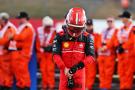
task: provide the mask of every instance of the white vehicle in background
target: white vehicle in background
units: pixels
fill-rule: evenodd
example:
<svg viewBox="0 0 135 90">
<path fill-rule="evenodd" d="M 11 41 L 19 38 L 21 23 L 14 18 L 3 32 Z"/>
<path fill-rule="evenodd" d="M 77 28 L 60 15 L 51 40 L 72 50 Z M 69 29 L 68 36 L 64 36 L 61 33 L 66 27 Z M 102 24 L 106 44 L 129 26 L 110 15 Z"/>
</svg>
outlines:
<svg viewBox="0 0 135 90">
<path fill-rule="evenodd" d="M 94 25 L 93 24 L 94 28 L 94 32 L 99 33 L 99 35 L 102 31 L 102 29 L 103 31 L 105 27 L 106 29 L 107 25 L 106 20 L 104 19 L 93 19 Z M 64 22 L 58 22 L 56 25 L 56 31 L 59 32 L 62 30 L 62 25 L 64 25 Z M 115 25 L 117 29 L 118 27 L 118 29 L 123 25 L 121 21 L 119 20 L 115 20 Z"/>
<path fill-rule="evenodd" d="M 102 19 L 96 19 L 92 20 L 94 21 L 94 26 L 93 24 L 94 28 L 94 32 L 99 33 L 99 35 L 102 31 L 102 29 L 103 31 L 105 27 L 106 29 L 107 25 L 106 20 Z M 119 20 L 115 20 L 115 24 L 116 28 L 120 28 L 122 26 L 122 22 Z"/>
</svg>

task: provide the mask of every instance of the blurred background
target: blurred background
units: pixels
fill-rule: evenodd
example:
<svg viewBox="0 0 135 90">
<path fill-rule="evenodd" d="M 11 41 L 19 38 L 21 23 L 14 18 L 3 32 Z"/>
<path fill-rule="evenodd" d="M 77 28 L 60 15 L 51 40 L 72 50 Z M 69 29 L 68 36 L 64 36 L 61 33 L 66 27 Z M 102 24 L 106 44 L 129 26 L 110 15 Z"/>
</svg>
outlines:
<svg viewBox="0 0 135 90">
<path fill-rule="evenodd" d="M 86 11 L 87 17 L 101 19 L 103 19 L 109 16 L 112 16 L 117 17 L 117 15 L 123 11 L 123 9 L 121 5 L 121 0 L 0 0 L 0 11 L 5 11 L 10 13 L 12 17 L 13 16 L 14 16 L 20 11 L 27 11 L 30 15 L 32 17 L 37 18 L 41 18 L 47 15 L 48 15 L 54 18 L 58 19 L 62 19 L 67 11 L 71 8 L 76 6 L 83 7 Z M 128 0 L 130 1 L 128 10 L 135 14 L 135 0 Z M 123 5 L 125 7 L 127 7 L 128 5 L 124 4 Z"/>
<path fill-rule="evenodd" d="M 125 9 L 131 12 L 133 19 L 135 18 L 134 16 L 135 14 L 135 0 L 0 0 L 0 11 L 8 12 L 10 14 L 11 18 L 15 18 L 15 17 L 20 11 L 24 11 L 28 12 L 30 16 L 32 19 L 32 23 L 33 23 L 35 28 L 37 28 L 40 24 L 41 26 L 41 20 L 38 19 L 42 19 L 45 16 L 50 16 L 55 20 L 63 20 L 65 15 L 68 11 L 70 8 L 75 7 L 81 7 L 85 9 L 86 11 L 87 18 L 91 18 L 97 20 L 93 23 L 96 23 L 97 26 L 94 26 L 95 30 L 95 32 L 100 33 L 102 30 L 102 28 L 106 27 L 106 22 L 103 20 L 110 16 L 115 18 L 118 19 L 118 15 L 124 11 Z M 122 24 L 118 21 L 116 21 L 116 27 L 118 27 Z M 95 22 L 99 21 L 98 22 L 98 23 Z M 16 25 L 16 20 L 15 23 Z"/>
<path fill-rule="evenodd" d="M 125 9 L 129 10 L 132 14 L 134 20 L 135 10 L 135 0 L 123 0 L 124 1 L 130 1 L 128 2 L 122 2 L 122 0 L 5 0 L 0 0 L 0 11 L 3 12 L 8 12 L 13 20 L 14 24 L 18 23 L 14 19 L 14 18 L 20 11 L 24 11 L 28 12 L 31 17 L 31 21 L 35 28 L 36 29 L 40 24 L 41 26 L 41 19 L 45 16 L 51 16 L 55 21 L 59 21 L 63 20 L 66 13 L 67 13 L 70 8 L 75 7 L 82 7 L 86 10 L 86 14 L 88 18 L 90 18 L 94 19 L 94 28 L 95 32 L 100 33 L 102 30 L 106 25 L 105 19 L 110 16 L 115 17 L 117 20 L 118 18 L 117 16 L 121 13 L 122 13 L 124 9 Z M 119 82 L 118 77 L 116 73 L 117 72 L 115 69 L 115 73 L 113 77 L 112 90 L 118 90 L 119 88 Z M 59 71 L 60 70 L 56 69 L 55 80 L 56 78 L 56 88 L 54 89 L 58 90 L 59 76 Z M 37 74 L 38 82 L 38 90 L 40 90 L 41 86 L 41 75 L 39 71 L 39 69 Z M 98 90 L 99 81 L 98 79 L 99 75 L 97 73 L 96 81 L 94 85 L 94 90 Z M 116 25 L 118 28 L 121 24 L 122 23 L 118 20 L 116 21 Z"/>
</svg>

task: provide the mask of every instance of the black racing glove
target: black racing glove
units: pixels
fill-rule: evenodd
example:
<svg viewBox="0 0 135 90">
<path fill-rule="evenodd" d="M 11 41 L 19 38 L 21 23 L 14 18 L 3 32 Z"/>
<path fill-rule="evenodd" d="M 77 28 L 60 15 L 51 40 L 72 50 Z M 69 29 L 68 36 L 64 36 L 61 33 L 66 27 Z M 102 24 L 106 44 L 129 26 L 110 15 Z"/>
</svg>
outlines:
<svg viewBox="0 0 135 90">
<path fill-rule="evenodd" d="M 70 74 L 74 74 L 77 70 L 84 68 L 84 63 L 83 62 L 79 62 L 78 64 L 73 66 L 73 67 L 70 68 L 69 72 Z"/>
<path fill-rule="evenodd" d="M 123 47 L 122 48 L 122 44 L 120 44 L 117 48 L 118 53 L 121 54 L 125 51 Z"/>
<path fill-rule="evenodd" d="M 69 73 L 72 74 L 76 73 L 77 70 L 84 68 L 84 63 L 83 62 L 79 62 L 79 63 L 70 68 Z M 68 80 L 68 88 L 73 88 L 74 86 L 74 82 L 73 77 L 69 77 Z"/>
<path fill-rule="evenodd" d="M 74 81 L 73 77 L 69 77 L 68 79 L 68 83 L 67 84 L 68 88 L 73 88 L 74 86 Z"/>
</svg>

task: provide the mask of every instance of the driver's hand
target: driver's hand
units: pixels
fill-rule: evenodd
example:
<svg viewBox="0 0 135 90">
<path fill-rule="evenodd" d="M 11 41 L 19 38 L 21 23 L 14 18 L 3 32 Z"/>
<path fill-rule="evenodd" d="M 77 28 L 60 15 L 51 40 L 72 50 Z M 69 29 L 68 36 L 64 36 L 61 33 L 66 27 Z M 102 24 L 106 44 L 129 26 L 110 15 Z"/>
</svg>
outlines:
<svg viewBox="0 0 135 90">
<path fill-rule="evenodd" d="M 65 67 L 64 72 L 67 77 L 72 77 L 74 75 L 69 73 L 69 70 L 70 69 L 66 68 Z"/>
</svg>

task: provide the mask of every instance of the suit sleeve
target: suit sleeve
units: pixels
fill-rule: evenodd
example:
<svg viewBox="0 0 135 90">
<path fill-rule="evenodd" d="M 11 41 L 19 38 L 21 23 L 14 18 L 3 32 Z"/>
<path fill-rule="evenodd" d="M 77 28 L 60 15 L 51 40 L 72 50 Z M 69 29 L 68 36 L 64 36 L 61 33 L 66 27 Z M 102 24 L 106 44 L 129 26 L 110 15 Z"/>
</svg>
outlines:
<svg viewBox="0 0 135 90">
<path fill-rule="evenodd" d="M 94 56 L 95 57 L 94 43 L 92 39 L 91 37 L 90 39 L 89 35 L 86 40 L 86 44 L 85 48 L 86 58 L 84 60 L 84 65 L 86 65 L 86 64 L 95 62 Z"/>
<path fill-rule="evenodd" d="M 95 34 L 94 39 L 94 45 L 95 51 L 97 54 L 97 48 L 98 44 L 99 36 L 98 34 Z"/>
<path fill-rule="evenodd" d="M 62 70 L 64 70 L 65 66 L 65 65 L 61 57 L 61 38 L 59 34 L 57 34 L 54 40 L 53 45 L 53 58 L 58 67 Z"/>
<path fill-rule="evenodd" d="M 41 53 L 40 48 L 41 47 L 39 37 L 37 33 L 36 38 L 36 51 L 37 53 Z"/>
<path fill-rule="evenodd" d="M 88 36 L 86 40 L 86 44 L 85 49 L 86 56 L 93 56 L 94 57 L 95 56 L 94 47 L 94 43 L 93 39 Z"/>
</svg>

